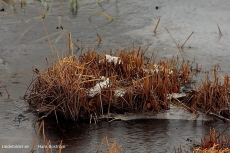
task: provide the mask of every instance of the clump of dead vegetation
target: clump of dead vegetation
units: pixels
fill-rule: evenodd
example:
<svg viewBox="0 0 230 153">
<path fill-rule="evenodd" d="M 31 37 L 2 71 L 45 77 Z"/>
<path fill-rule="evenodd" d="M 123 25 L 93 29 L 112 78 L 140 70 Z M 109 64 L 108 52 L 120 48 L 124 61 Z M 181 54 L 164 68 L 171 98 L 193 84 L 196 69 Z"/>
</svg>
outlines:
<svg viewBox="0 0 230 153">
<path fill-rule="evenodd" d="M 95 152 L 98 153 L 100 152 L 105 153 L 122 153 L 121 148 L 123 146 L 118 145 L 116 141 L 112 141 L 114 142 L 111 144 L 108 139 L 107 136 L 104 136 L 99 146 L 98 147 L 97 151 Z M 101 149 L 104 147 L 106 149 Z M 106 145 L 106 147 L 103 146 Z"/>
<path fill-rule="evenodd" d="M 194 106 L 195 108 L 199 107 L 200 108 L 208 113 L 213 113 L 221 115 L 225 117 L 229 118 L 230 113 L 229 89 L 229 78 L 227 75 L 223 77 L 224 76 L 221 76 L 222 80 L 220 81 L 217 75 L 219 75 L 215 67 L 213 70 L 213 81 L 210 80 L 208 76 L 207 75 L 204 81 L 202 81 L 202 85 L 196 90 L 200 93 L 196 93 L 195 92 L 194 97 L 191 103 L 193 105 L 195 104 L 197 107 Z"/>
<path fill-rule="evenodd" d="M 215 129 L 210 129 L 209 136 L 208 138 L 204 136 L 202 138 L 202 143 L 200 147 L 194 149 L 193 152 L 194 153 L 226 153 L 230 152 L 230 134 L 227 134 L 223 135 L 222 133 L 218 132 L 217 133 Z"/>
<path fill-rule="evenodd" d="M 197 110 L 207 114 L 220 119 L 224 121 L 225 122 L 230 122 L 229 118 L 230 116 L 230 104 L 229 89 L 230 91 L 229 77 L 227 76 L 222 76 L 217 70 L 215 66 L 213 69 L 212 76 L 213 80 L 212 80 L 208 77 L 211 76 L 207 74 L 204 80 L 201 80 L 201 85 L 196 88 L 198 89 L 194 90 L 191 90 L 181 102 L 181 103 L 186 104 L 186 108 L 197 114 Z"/>
<path fill-rule="evenodd" d="M 208 74 L 199 87 L 195 85 L 188 91 L 184 92 L 182 89 L 187 86 L 191 86 L 193 76 L 200 71 L 197 65 L 193 72 L 192 63 L 179 60 L 179 58 L 174 58 L 163 61 L 156 61 L 154 57 L 149 58 L 145 55 L 144 51 L 140 49 L 130 51 L 124 50 L 114 53 L 110 53 L 100 54 L 95 51 L 90 51 L 78 57 L 71 55 L 56 61 L 52 66 L 36 74 L 36 77 L 29 87 L 27 100 L 32 107 L 35 108 L 35 112 L 44 117 L 50 115 L 62 117 L 76 121 L 80 119 L 88 119 L 96 121 L 101 115 L 113 113 L 137 112 L 152 111 L 159 112 L 162 110 L 170 109 L 169 104 L 172 102 L 184 107 L 198 116 L 198 111 L 214 116 L 228 122 L 230 114 L 229 107 L 229 77 L 220 75 L 214 66 L 213 72 L 213 82 L 209 78 Z M 222 77 L 223 81 L 218 80 Z"/>
<path fill-rule="evenodd" d="M 52 115 L 61 116 L 67 119 L 73 120 L 95 118 L 105 113 L 109 113 L 140 112 L 148 110 L 159 112 L 161 110 L 168 110 L 170 101 L 169 95 L 173 93 L 179 92 L 181 86 L 191 81 L 191 62 L 182 62 L 177 58 L 173 58 L 170 60 L 156 62 L 155 60 L 148 58 L 144 55 L 144 51 L 139 48 L 138 50 L 134 50 L 128 51 L 124 50 L 113 54 L 100 54 L 95 51 L 89 51 L 79 57 L 73 56 L 69 56 L 59 60 L 45 70 L 40 72 L 30 85 L 28 92 L 29 92 L 28 101 L 31 106 L 35 108 L 36 112 L 41 115 Z"/>
</svg>

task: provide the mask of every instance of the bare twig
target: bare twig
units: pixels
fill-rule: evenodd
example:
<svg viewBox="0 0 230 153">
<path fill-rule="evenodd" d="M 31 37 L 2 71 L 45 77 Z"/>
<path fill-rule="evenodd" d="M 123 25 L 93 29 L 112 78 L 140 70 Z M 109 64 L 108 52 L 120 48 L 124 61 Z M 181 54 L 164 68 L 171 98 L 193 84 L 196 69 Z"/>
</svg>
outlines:
<svg viewBox="0 0 230 153">
<path fill-rule="evenodd" d="M 34 152 L 34 148 L 39 135 L 41 129 L 44 125 L 44 121 L 42 121 L 40 125 L 35 138 L 31 149 L 30 153 L 33 153 Z"/>
<path fill-rule="evenodd" d="M 71 42 L 73 46 L 74 44 L 75 48 L 76 46 L 79 51 L 80 47 L 73 42 L 71 37 Z M 68 37 L 69 38 L 70 37 L 67 32 L 65 28 L 62 27 L 64 31 L 64 32 Z"/>
<path fill-rule="evenodd" d="M 73 54 L 73 45 L 72 40 L 71 33 L 69 33 L 69 55 L 72 56 Z"/>
<path fill-rule="evenodd" d="M 54 58 L 54 53 L 52 44 L 51 43 L 50 38 L 48 33 L 44 22 L 45 16 L 45 14 L 43 13 L 41 14 L 40 11 L 38 8 L 37 1 L 35 1 L 36 3 L 35 2 L 36 6 L 36 7 L 39 13 L 42 20 L 41 19 L 43 26 L 43 27 L 47 37 L 48 43 L 50 47 L 50 49 L 52 53 L 52 54 Z"/>
<path fill-rule="evenodd" d="M 160 17 L 157 22 L 153 31 L 155 34 L 157 29 L 157 28 L 160 21 Z"/>
<path fill-rule="evenodd" d="M 230 119 L 224 117 L 220 115 L 210 112 L 211 113 L 207 113 L 210 115 L 216 117 L 225 122 L 230 123 Z"/>
<path fill-rule="evenodd" d="M 197 112 L 194 108 L 190 108 L 190 107 L 186 105 L 176 98 L 172 98 L 176 100 L 174 101 L 181 106 L 187 109 L 189 112 L 194 113 L 196 114 Z"/>
<path fill-rule="evenodd" d="M 98 39 L 98 42 L 101 43 L 102 41 L 102 40 L 99 34 L 96 34 Z"/>
<path fill-rule="evenodd" d="M 112 20 L 114 20 L 114 18 L 104 13 L 98 12 L 97 12 L 93 14 L 87 19 L 91 20 L 89 19 L 94 15 L 99 14 L 104 16 Z"/>
<path fill-rule="evenodd" d="M 192 35 L 194 32 L 192 32 L 187 38 L 181 47 L 182 49 L 183 47 L 188 40 Z"/>
<path fill-rule="evenodd" d="M 165 27 L 166 30 L 169 34 L 173 40 L 177 47 L 180 53 L 183 60 L 184 62 L 184 60 L 183 56 L 181 52 L 181 48 L 179 46 L 176 42 L 174 38 L 172 36 L 168 29 Z"/>
<path fill-rule="evenodd" d="M 222 34 L 222 33 L 218 24 L 217 25 L 220 37 Z"/>
<path fill-rule="evenodd" d="M 5 85 L 4 88 L 8 96 L 9 99 L 10 95 Z"/>
</svg>

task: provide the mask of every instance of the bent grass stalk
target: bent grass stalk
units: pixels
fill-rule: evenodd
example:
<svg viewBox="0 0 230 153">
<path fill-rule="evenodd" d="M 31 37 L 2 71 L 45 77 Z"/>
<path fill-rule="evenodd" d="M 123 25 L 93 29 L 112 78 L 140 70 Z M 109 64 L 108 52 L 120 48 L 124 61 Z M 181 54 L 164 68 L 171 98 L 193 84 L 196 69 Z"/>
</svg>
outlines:
<svg viewBox="0 0 230 153">
<path fill-rule="evenodd" d="M 97 33 L 96 35 L 98 39 L 98 40 L 99 45 L 102 41 L 102 40 L 99 34 Z"/>
<path fill-rule="evenodd" d="M 114 18 L 104 13 L 98 12 L 94 13 L 88 18 L 90 20 L 92 16 L 96 15 L 97 14 L 102 15 L 112 20 L 114 20 Z"/>
<path fill-rule="evenodd" d="M 181 48 L 183 48 L 186 43 L 187 42 L 194 32 L 192 32 L 187 38 L 183 44 L 182 44 Z"/>
<path fill-rule="evenodd" d="M 166 30 L 169 34 L 173 40 L 175 44 L 178 49 L 181 56 L 184 62 L 184 58 L 181 52 L 181 48 L 180 48 L 178 43 L 177 45 L 177 43 L 167 28 L 165 27 Z"/>
<path fill-rule="evenodd" d="M 218 31 L 220 36 L 222 35 L 222 33 L 218 24 L 217 22 Z"/>
<path fill-rule="evenodd" d="M 159 18 L 154 28 L 153 32 L 156 33 L 156 31 L 160 21 L 160 18 Z"/>
</svg>

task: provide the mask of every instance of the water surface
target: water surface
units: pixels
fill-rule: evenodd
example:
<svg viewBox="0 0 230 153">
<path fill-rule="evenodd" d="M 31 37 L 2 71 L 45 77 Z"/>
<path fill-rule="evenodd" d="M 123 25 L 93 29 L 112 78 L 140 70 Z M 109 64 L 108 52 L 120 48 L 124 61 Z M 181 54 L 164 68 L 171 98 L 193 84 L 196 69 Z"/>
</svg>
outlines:
<svg viewBox="0 0 230 153">
<path fill-rule="evenodd" d="M 43 69 L 47 68 L 47 63 L 46 58 L 50 59 L 48 65 L 52 64 L 52 49 L 54 54 L 58 50 L 64 54 L 68 47 L 68 40 L 66 36 L 71 31 L 73 41 L 79 46 L 85 49 L 81 50 L 74 49 L 74 54 L 79 55 L 91 48 L 101 52 L 125 48 L 132 48 L 133 44 L 137 47 L 140 46 L 145 50 L 149 45 L 148 54 L 158 54 L 158 60 L 178 56 L 181 58 L 181 53 L 184 58 L 188 60 L 193 60 L 202 65 L 205 70 L 211 70 L 213 65 L 219 64 L 221 74 L 229 73 L 230 38 L 229 34 L 230 28 L 229 9 L 230 1 L 225 0 L 213 1 L 215 0 L 192 1 L 176 0 L 172 2 L 171 0 L 159 1 L 147 0 L 141 1 L 135 0 L 131 1 L 109 0 L 101 1 L 100 5 L 94 0 L 78 0 L 78 8 L 73 13 L 70 8 L 70 0 L 63 1 L 59 0 L 53 1 L 43 1 L 35 3 L 33 0 L 28 0 L 26 5 L 21 7 L 18 1 L 13 6 L 11 0 L 0 2 L 0 7 L 6 10 L 0 13 L 0 31 L 1 35 L 0 40 L 0 76 L 1 74 L 0 97 L 0 145 L 25 144 L 31 146 L 36 133 L 33 124 L 36 118 L 28 109 L 28 105 L 22 98 L 33 78 L 30 74 L 35 67 Z M 156 120 L 119 121 L 110 123 L 104 122 L 94 125 L 82 125 L 82 127 L 72 129 L 72 133 L 67 132 L 68 138 L 63 137 L 59 130 L 53 130 L 53 124 L 46 123 L 47 137 L 56 143 L 58 139 L 63 139 L 66 145 L 65 152 L 95 152 L 105 134 L 111 142 L 115 140 L 122 145 L 123 152 L 168 152 L 172 152 L 174 148 L 181 144 L 187 151 L 195 141 L 199 141 L 201 136 L 208 133 L 210 127 L 214 127 L 220 131 L 224 130 L 228 125 L 220 122 L 220 124 L 199 121 L 179 120 Z M 183 51 L 180 53 L 174 41 L 181 46 L 186 39 L 193 31 L 194 33 L 185 45 Z M 24 152 L 29 149 L 4 149 L 0 148 L 2 152 Z M 92 16 L 89 21 L 89 17 L 96 12 L 101 12 L 111 16 L 115 19 L 111 20 L 102 15 L 97 14 Z M 156 34 L 152 32 L 156 23 L 159 18 L 161 19 Z M 96 33 L 99 34 L 102 40 L 102 44 L 98 44 Z M 45 13 L 44 26 L 40 17 L 41 13 Z M 219 36 L 217 25 L 218 23 L 223 36 Z M 52 46 L 51 48 L 46 35 L 48 34 Z M 165 28 L 167 28 L 173 37 L 173 40 L 171 37 Z M 57 28 L 63 26 L 65 30 Z"/>
</svg>

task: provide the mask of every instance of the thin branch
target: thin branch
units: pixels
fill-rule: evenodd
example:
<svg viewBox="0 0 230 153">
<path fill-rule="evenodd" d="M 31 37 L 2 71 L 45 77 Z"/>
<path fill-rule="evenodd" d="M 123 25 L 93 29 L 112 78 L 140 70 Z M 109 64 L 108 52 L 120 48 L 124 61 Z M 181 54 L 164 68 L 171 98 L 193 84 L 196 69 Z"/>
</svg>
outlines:
<svg viewBox="0 0 230 153">
<path fill-rule="evenodd" d="M 153 31 L 155 34 L 157 29 L 157 28 L 160 21 L 160 17 L 157 22 Z"/>
<path fill-rule="evenodd" d="M 218 24 L 217 25 L 220 37 L 222 34 L 222 33 Z"/>
<path fill-rule="evenodd" d="M 194 32 L 192 32 L 187 38 L 181 47 L 182 49 L 183 47 L 188 40 L 192 35 Z"/>
<path fill-rule="evenodd" d="M 181 50 L 179 46 L 176 42 L 174 38 L 172 36 L 168 29 L 165 27 L 166 30 L 169 34 L 173 40 L 177 47 L 184 62 L 183 54 L 182 56 Z"/>
</svg>

